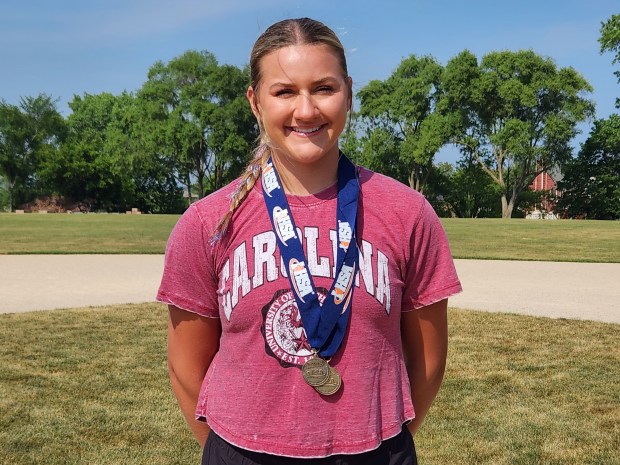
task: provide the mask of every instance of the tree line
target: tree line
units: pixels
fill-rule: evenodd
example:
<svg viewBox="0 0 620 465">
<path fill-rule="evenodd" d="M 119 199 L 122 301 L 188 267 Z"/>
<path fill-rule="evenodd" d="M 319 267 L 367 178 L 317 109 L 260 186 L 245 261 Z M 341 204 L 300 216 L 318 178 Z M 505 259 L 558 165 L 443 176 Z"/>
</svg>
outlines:
<svg viewBox="0 0 620 465">
<path fill-rule="evenodd" d="M 595 117 L 590 84 L 572 67 L 559 68 L 553 61 L 530 50 L 490 52 L 479 59 L 466 49 L 442 65 L 431 56 L 410 56 L 403 60 L 387 79 L 371 81 L 357 92 L 357 105 L 342 136 L 341 148 L 360 164 L 396 178 L 424 194 L 441 215 L 467 217 L 518 216 L 537 199 L 527 188 L 539 173 L 558 169 L 564 174 L 557 208 L 568 217 L 620 219 L 620 115 L 594 121 L 589 137 L 575 158 L 571 144 L 580 123 Z M 134 92 L 75 96 L 69 104 L 72 113 L 64 119 L 51 95 L 22 98 L 17 106 L 0 100 L 0 197 L 12 209 L 33 199 L 54 194 L 80 203 L 87 210 L 124 211 L 134 206 L 151 213 L 178 213 L 192 201 L 215 191 L 237 177 L 247 162 L 259 131 L 245 97 L 249 70 L 230 65 L 221 65 L 209 51 L 189 51 L 167 62 L 157 62 L 150 68 L 142 88 Z M 614 52 L 613 63 L 620 63 L 620 15 L 615 15 L 602 24 L 600 40 L 601 52 Z M 456 165 L 435 163 L 436 154 L 447 144 L 457 147 L 461 156 Z"/>
</svg>

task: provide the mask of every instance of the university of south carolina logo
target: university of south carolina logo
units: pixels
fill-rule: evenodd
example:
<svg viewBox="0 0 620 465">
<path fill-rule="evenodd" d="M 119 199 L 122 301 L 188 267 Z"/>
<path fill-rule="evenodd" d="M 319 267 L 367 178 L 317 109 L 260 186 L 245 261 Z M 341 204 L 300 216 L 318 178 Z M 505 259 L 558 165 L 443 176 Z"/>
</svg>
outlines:
<svg viewBox="0 0 620 465">
<path fill-rule="evenodd" d="M 345 221 L 338 220 L 338 228 L 339 246 L 346 251 L 347 250 L 352 238 L 352 229 L 349 223 Z"/>
<path fill-rule="evenodd" d="M 334 285 L 334 289 L 332 290 L 332 294 L 334 297 L 334 302 L 338 305 L 346 298 L 352 294 L 350 293 L 353 281 L 354 266 L 348 266 L 345 264 L 343 264 L 339 274 Z"/>
<path fill-rule="evenodd" d="M 286 242 L 290 239 L 296 237 L 296 234 L 290 217 L 287 209 L 283 209 L 280 207 L 275 207 L 273 210 L 273 222 L 276 228 L 276 232 L 282 242 L 286 245 Z"/>
<path fill-rule="evenodd" d="M 312 285 L 305 263 L 292 258 L 289 263 L 289 273 L 293 278 L 293 283 L 295 287 L 295 291 L 301 301 L 305 303 L 304 297 L 313 293 Z"/>
<path fill-rule="evenodd" d="M 292 290 L 282 290 L 277 292 L 269 303 L 262 308 L 263 323 L 261 331 L 265 340 L 265 349 L 267 354 L 273 357 L 284 367 L 300 367 L 308 360 L 313 357 L 312 351 L 305 332 Z M 321 289 L 319 293 L 319 301 L 324 300 L 325 290 Z"/>
<path fill-rule="evenodd" d="M 277 177 L 272 164 L 268 162 L 263 168 L 263 186 L 268 196 L 271 197 L 271 192 L 276 189 L 280 187 L 278 182 Z"/>
</svg>

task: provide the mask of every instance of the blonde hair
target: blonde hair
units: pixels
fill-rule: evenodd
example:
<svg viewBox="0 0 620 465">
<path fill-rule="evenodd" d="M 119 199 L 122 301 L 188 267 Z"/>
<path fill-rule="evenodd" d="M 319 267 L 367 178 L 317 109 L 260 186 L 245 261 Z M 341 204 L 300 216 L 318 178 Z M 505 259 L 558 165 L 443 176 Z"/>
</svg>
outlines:
<svg viewBox="0 0 620 465">
<path fill-rule="evenodd" d="M 294 45 L 327 45 L 335 52 L 340 64 L 344 78 L 348 78 L 348 73 L 344 48 L 334 31 L 320 22 L 309 18 L 300 18 L 296 19 L 287 19 L 273 24 L 261 34 L 254 44 L 250 58 L 250 84 L 256 97 L 261 83 L 262 76 L 261 63 L 263 57 L 278 49 Z M 238 186 L 232 193 L 230 206 L 228 211 L 217 224 L 213 238 L 214 243 L 225 234 L 234 213 L 254 186 L 260 175 L 262 168 L 271 155 L 271 143 L 259 116 L 257 120 L 260 133 L 257 147 L 254 151 L 253 156 L 240 178 Z"/>
</svg>

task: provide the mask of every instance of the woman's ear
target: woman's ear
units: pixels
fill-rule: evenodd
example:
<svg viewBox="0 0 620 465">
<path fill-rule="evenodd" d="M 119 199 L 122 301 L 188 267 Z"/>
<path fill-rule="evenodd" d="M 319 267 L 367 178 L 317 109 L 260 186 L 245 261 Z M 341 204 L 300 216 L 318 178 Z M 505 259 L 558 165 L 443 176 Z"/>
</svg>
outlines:
<svg viewBox="0 0 620 465">
<path fill-rule="evenodd" d="M 260 118 L 260 113 L 258 107 L 257 100 L 257 96 L 252 86 L 249 86 L 246 95 L 251 107 L 251 109 L 255 117 L 259 120 Z"/>
</svg>

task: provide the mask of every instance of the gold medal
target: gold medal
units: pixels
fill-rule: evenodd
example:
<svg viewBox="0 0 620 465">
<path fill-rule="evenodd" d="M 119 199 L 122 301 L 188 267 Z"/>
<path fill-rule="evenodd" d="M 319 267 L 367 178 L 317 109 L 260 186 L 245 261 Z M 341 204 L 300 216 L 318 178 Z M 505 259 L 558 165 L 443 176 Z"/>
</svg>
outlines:
<svg viewBox="0 0 620 465">
<path fill-rule="evenodd" d="M 303 365 L 301 369 L 303 377 L 307 384 L 313 387 L 324 385 L 329 380 L 330 374 L 330 368 L 327 361 L 317 356 L 314 356 Z"/>
<path fill-rule="evenodd" d="M 323 384 L 318 386 L 314 386 L 314 389 L 318 392 L 323 395 L 331 395 L 336 393 L 340 389 L 342 382 L 341 378 L 338 372 L 332 367 L 328 365 L 329 371 L 329 375 L 327 381 Z"/>
</svg>

